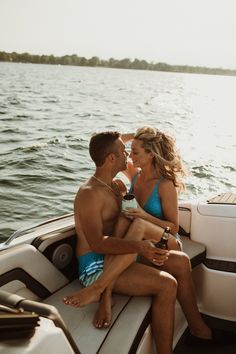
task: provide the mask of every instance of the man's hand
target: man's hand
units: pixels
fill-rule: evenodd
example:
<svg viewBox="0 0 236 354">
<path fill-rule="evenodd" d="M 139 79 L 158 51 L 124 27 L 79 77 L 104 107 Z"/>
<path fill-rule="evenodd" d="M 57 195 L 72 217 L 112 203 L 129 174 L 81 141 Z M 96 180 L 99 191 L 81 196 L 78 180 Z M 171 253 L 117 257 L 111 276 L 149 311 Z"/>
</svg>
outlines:
<svg viewBox="0 0 236 354">
<path fill-rule="evenodd" d="M 167 250 L 160 249 L 155 247 L 154 244 L 155 240 L 142 240 L 144 241 L 140 241 L 140 246 L 139 255 L 143 256 L 144 257 L 154 264 L 158 266 L 162 266 L 168 258 L 169 256 L 169 251 Z"/>
</svg>

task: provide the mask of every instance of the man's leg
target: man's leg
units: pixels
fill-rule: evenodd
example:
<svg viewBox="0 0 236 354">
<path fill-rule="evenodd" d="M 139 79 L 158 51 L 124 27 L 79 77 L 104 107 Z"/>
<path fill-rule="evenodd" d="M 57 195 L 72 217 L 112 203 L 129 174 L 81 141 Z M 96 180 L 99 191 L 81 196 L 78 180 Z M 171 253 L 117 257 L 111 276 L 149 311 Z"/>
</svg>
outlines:
<svg viewBox="0 0 236 354">
<path fill-rule="evenodd" d="M 96 302 L 100 300 L 101 295 L 108 286 L 114 282 L 117 277 L 131 264 L 136 261 L 136 254 L 129 254 L 125 255 L 111 255 L 107 257 L 107 261 L 110 267 L 106 266 L 101 276 L 91 285 L 70 296 L 68 296 L 63 300 L 65 304 L 71 305 L 75 307 L 81 307 L 86 305 L 92 302 Z M 137 239 L 138 234 L 140 241 L 143 237 L 143 228 L 142 224 L 136 219 L 130 226 L 126 235 L 127 238 L 133 239 Z"/>
<path fill-rule="evenodd" d="M 117 255 L 111 256 L 109 266 L 104 271 L 102 275 L 91 285 L 75 294 L 72 295 L 65 298 L 64 299 L 65 304 L 71 305 L 75 307 L 81 307 L 86 305 L 92 302 L 96 302 L 100 300 L 101 295 L 107 287 L 110 284 L 131 264 L 135 261 L 137 254 L 128 254 L 126 255 Z M 157 240 L 160 240 L 161 236 L 164 230 L 158 226 L 152 224 L 141 219 L 136 218 L 129 227 L 128 231 L 125 236 L 126 239 L 142 240 L 145 236 L 147 239 L 150 233 L 150 238 Z"/>
<path fill-rule="evenodd" d="M 134 296 L 152 295 L 153 299 L 152 306 L 152 321 L 151 319 L 152 330 L 158 354 L 171 354 L 172 352 L 173 333 L 174 325 L 174 310 L 175 306 L 177 282 L 170 274 L 139 263 L 133 263 L 130 267 L 123 271 L 123 272 L 118 278 L 114 286 L 114 292 L 127 295 Z"/>
<path fill-rule="evenodd" d="M 111 312 L 111 308 L 113 303 L 112 298 L 112 292 L 116 279 L 113 280 L 106 288 L 102 294 L 100 300 L 98 308 L 94 316 L 93 321 L 94 326 L 99 329 L 104 328 L 108 328 L 111 324 L 112 316 Z M 123 238 L 127 232 L 132 222 L 133 221 L 122 216 L 120 216 L 115 226 L 112 236 L 115 237 Z M 104 263 L 104 270 L 110 267 L 112 263 L 114 256 L 106 255 Z"/>
</svg>

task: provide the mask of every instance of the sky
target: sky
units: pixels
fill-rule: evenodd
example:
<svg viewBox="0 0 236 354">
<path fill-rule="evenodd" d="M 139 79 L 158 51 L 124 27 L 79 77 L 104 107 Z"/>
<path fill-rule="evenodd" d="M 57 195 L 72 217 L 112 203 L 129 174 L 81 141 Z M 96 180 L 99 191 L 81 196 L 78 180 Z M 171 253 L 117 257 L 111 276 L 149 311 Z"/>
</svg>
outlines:
<svg viewBox="0 0 236 354">
<path fill-rule="evenodd" d="M 236 69 L 236 0 L 111 0 L 0 0 L 0 51 L 37 54 L 42 54 L 60 56 L 67 54 L 75 54 L 79 56 L 89 58 L 96 56 L 106 60 L 110 58 L 121 59 L 125 58 L 145 60 L 156 63 L 163 62 L 173 65 L 190 65 Z"/>
</svg>

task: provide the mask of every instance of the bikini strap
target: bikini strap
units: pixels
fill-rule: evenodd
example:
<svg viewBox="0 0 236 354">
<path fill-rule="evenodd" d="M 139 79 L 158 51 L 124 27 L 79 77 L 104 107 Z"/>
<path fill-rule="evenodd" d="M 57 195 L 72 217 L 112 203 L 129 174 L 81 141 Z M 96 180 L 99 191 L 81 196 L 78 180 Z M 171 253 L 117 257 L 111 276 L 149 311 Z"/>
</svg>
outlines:
<svg viewBox="0 0 236 354">
<path fill-rule="evenodd" d="M 162 175 L 158 180 L 154 188 L 154 189 L 158 194 L 158 191 L 160 183 L 164 178 Z"/>
<path fill-rule="evenodd" d="M 140 172 L 137 172 L 132 179 L 131 184 L 129 191 L 129 193 L 132 193 L 133 191 L 134 185 L 137 178 Z"/>
</svg>

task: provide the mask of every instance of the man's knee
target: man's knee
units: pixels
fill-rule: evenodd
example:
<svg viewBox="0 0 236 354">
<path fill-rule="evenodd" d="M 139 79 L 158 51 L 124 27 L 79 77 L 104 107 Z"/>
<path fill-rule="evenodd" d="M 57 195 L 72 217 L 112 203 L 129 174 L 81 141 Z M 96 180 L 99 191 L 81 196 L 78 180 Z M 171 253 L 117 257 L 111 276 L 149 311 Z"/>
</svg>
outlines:
<svg viewBox="0 0 236 354">
<path fill-rule="evenodd" d="M 177 292 L 177 288 L 178 284 L 177 281 L 171 274 L 164 272 L 162 275 L 161 283 L 162 285 L 162 289 L 164 296 L 169 297 L 174 297 L 175 299 Z"/>
</svg>

